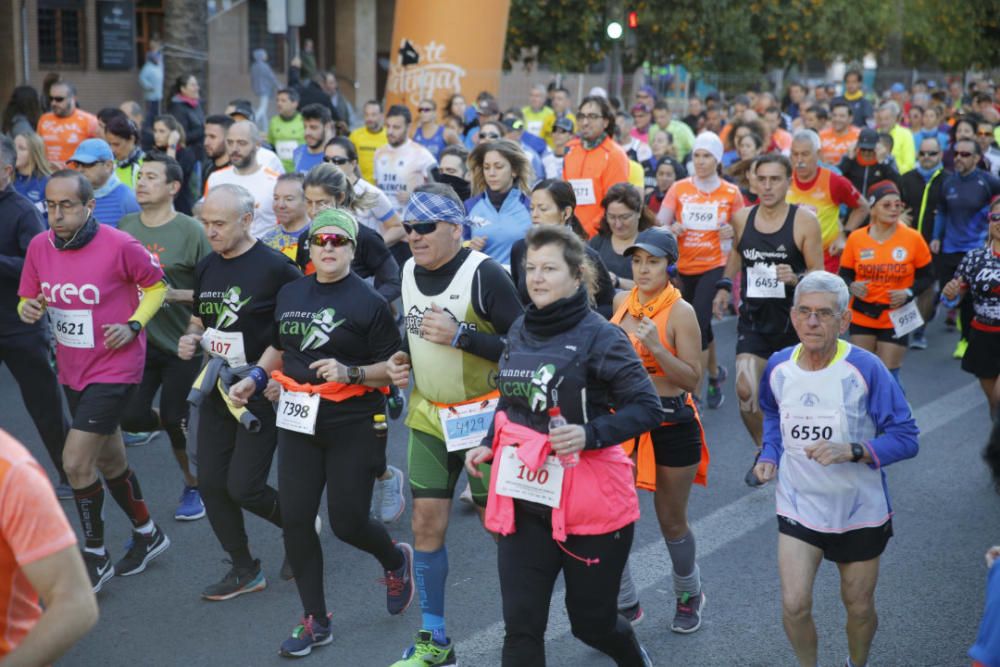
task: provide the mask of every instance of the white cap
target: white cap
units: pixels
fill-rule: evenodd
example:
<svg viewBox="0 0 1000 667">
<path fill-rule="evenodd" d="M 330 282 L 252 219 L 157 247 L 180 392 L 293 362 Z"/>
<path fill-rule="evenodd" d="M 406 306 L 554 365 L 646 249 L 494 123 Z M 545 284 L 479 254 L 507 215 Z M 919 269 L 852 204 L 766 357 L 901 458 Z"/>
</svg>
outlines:
<svg viewBox="0 0 1000 667">
<path fill-rule="evenodd" d="M 589 92 L 589 96 L 603 97 L 603 98 L 607 99 L 608 97 L 607 91 L 603 88 L 598 86 L 594 86 Z"/>
<path fill-rule="evenodd" d="M 723 143 L 716 133 L 709 131 L 705 131 L 696 136 L 692 150 L 692 154 L 699 149 L 709 152 L 717 161 L 721 163 L 724 151 Z"/>
</svg>

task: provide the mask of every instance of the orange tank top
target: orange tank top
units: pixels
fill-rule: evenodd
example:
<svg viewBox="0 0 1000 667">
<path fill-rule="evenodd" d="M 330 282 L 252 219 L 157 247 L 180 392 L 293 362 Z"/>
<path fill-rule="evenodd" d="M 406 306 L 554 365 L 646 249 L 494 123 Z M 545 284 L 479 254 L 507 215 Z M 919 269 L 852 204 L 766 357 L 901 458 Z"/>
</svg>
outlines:
<svg viewBox="0 0 1000 667">
<path fill-rule="evenodd" d="M 627 333 L 628 337 L 640 358 L 645 369 L 650 376 L 659 377 L 665 377 L 665 373 L 652 353 L 637 339 L 633 333 Z M 651 318 L 655 323 L 662 343 L 667 350 L 676 356 L 676 350 L 668 341 L 666 333 L 669 319 L 675 301 L 656 314 Z M 620 325 L 624 317 L 628 315 L 628 303 L 626 300 L 614 314 L 609 322 Z"/>
</svg>

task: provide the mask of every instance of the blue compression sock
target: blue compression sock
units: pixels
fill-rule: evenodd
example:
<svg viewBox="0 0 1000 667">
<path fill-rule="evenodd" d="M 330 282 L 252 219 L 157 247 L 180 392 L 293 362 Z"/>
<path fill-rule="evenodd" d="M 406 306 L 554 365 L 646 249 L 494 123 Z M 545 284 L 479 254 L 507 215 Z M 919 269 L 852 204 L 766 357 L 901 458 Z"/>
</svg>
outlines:
<svg viewBox="0 0 1000 667">
<path fill-rule="evenodd" d="M 445 592 L 445 584 L 448 573 L 448 560 L 446 547 L 433 552 L 414 551 L 414 565 L 416 586 L 419 593 L 422 616 L 422 628 L 432 632 L 434 640 L 442 644 L 447 644 L 444 614 Z"/>
</svg>

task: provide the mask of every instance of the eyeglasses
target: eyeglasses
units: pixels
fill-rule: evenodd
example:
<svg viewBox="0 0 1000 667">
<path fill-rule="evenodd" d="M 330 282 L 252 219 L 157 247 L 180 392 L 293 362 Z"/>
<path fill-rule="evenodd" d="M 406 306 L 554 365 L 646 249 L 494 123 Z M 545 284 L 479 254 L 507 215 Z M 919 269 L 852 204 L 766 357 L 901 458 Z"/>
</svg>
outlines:
<svg viewBox="0 0 1000 667">
<path fill-rule="evenodd" d="M 342 165 L 346 164 L 350 161 L 348 158 L 340 156 L 335 156 L 333 157 L 324 157 L 323 161 L 326 163 L 331 163 L 337 165 Z"/>
<path fill-rule="evenodd" d="M 578 114 L 578 118 L 582 120 L 586 120 L 590 121 L 602 119 L 604 117 L 600 114 L 593 114 L 595 113 L 588 114 L 584 114 L 580 113 L 582 114 Z"/>
<path fill-rule="evenodd" d="M 403 222 L 402 225 L 407 235 L 414 233 L 422 236 L 433 233 L 436 229 L 438 223 L 434 221 L 426 222 L 411 223 Z"/>
<path fill-rule="evenodd" d="M 919 154 L 920 157 L 934 157 L 940 154 L 940 151 L 920 151 Z"/>
<path fill-rule="evenodd" d="M 635 217 L 636 213 L 634 212 L 630 212 L 625 214 L 615 216 L 606 214 L 606 218 L 609 223 L 627 223 Z"/>
<path fill-rule="evenodd" d="M 955 157 L 967 158 L 971 157 L 975 154 L 974 153 L 969 151 L 955 151 L 954 156 L 955 154 Z"/>
<path fill-rule="evenodd" d="M 419 112 L 431 112 L 435 110 L 435 109 L 427 107 L 423 107 L 418 109 Z"/>
<path fill-rule="evenodd" d="M 50 96 L 49 99 L 54 102 L 59 102 L 59 103 L 63 102 L 68 98 L 64 96 Z"/>
<path fill-rule="evenodd" d="M 832 322 L 836 315 L 835 310 L 828 308 L 812 309 L 802 306 L 794 308 L 792 312 L 801 320 L 808 321 L 814 314 L 821 323 L 828 323 Z"/>
<path fill-rule="evenodd" d="M 61 210 L 65 212 L 72 210 L 78 206 L 82 206 L 83 202 L 77 202 L 66 200 L 57 202 L 46 200 L 45 205 L 48 211 L 51 212 Z"/>
<path fill-rule="evenodd" d="M 1000 222 L 1000 213 L 990 213 L 988 217 L 990 222 Z"/>
<path fill-rule="evenodd" d="M 480 133 L 480 138 L 487 140 L 499 140 L 501 137 L 501 135 L 494 133 Z"/>
<path fill-rule="evenodd" d="M 352 243 L 351 239 L 346 236 L 332 233 L 318 233 L 310 236 L 310 241 L 311 245 L 319 247 L 325 247 L 331 245 L 335 248 L 339 248 Z"/>
</svg>

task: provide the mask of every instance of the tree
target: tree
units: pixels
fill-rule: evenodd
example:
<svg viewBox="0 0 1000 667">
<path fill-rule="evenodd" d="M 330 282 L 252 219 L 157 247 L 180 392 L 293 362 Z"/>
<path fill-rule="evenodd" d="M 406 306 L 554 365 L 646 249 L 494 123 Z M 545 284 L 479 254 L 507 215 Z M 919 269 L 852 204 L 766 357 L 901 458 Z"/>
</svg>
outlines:
<svg viewBox="0 0 1000 667">
<path fill-rule="evenodd" d="M 605 0 L 551 0 L 542 3 L 535 0 L 512 0 L 509 15 L 504 64 L 505 69 L 509 69 L 514 62 L 523 62 L 527 65 L 541 64 L 558 71 L 580 71 L 604 59 L 612 46 L 606 35 Z"/>
<path fill-rule="evenodd" d="M 945 70 L 963 70 L 973 68 L 991 69 L 997 67 L 1000 58 L 1000 0 L 979 0 L 975 2 L 946 2 L 942 0 L 906 0 L 903 24 L 903 58 L 907 64 L 916 66 L 934 63 Z"/>
</svg>

